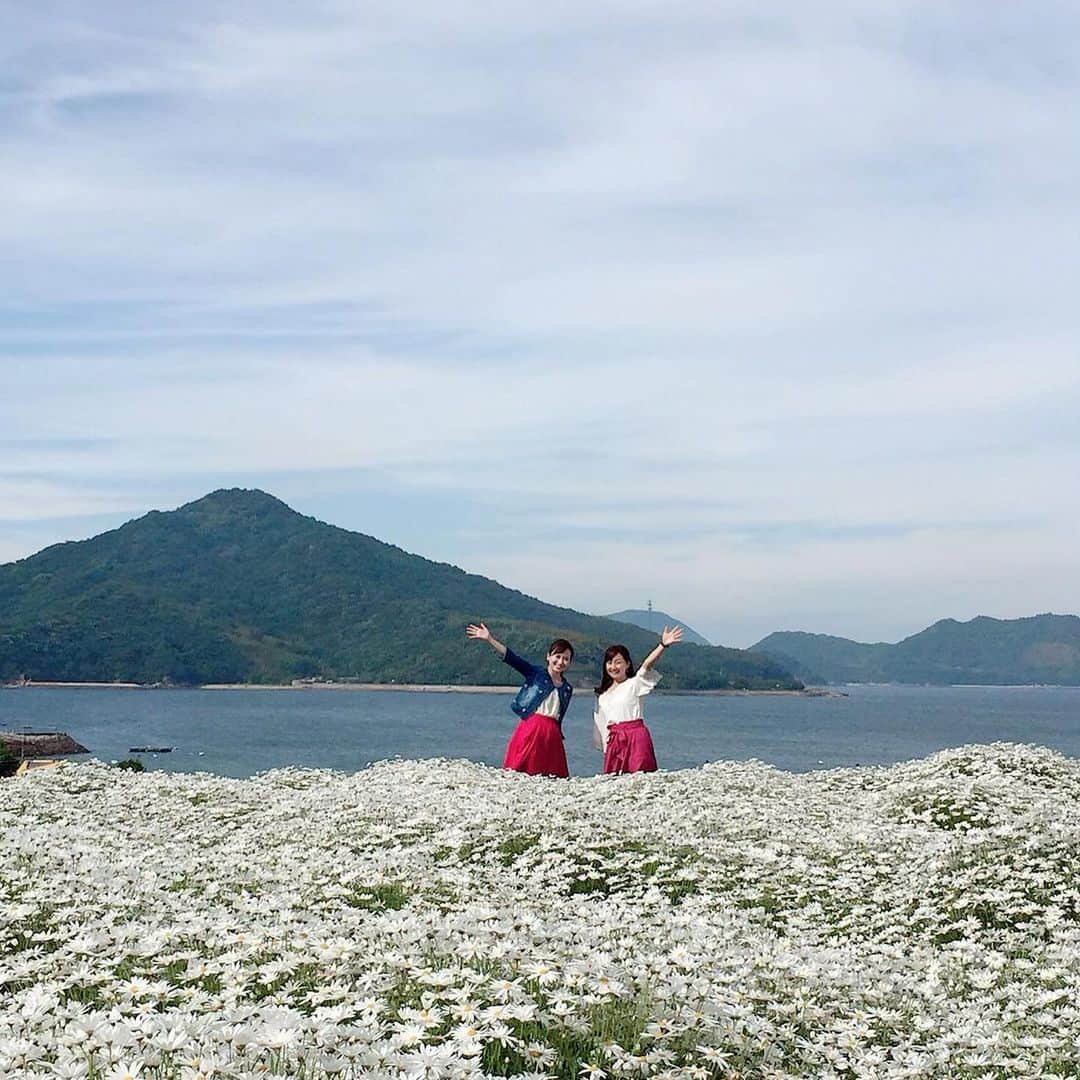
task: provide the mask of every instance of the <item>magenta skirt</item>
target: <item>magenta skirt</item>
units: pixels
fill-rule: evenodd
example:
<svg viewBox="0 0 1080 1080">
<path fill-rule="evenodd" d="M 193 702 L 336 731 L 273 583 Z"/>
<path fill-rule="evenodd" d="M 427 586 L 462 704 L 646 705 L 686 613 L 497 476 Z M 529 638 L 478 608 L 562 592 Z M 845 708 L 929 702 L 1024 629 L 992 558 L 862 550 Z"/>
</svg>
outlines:
<svg viewBox="0 0 1080 1080">
<path fill-rule="evenodd" d="M 547 775 L 568 778 L 569 772 L 561 730 L 557 722 L 551 717 L 534 713 L 519 722 L 509 741 L 503 764 L 503 768 L 534 775 Z"/>
<path fill-rule="evenodd" d="M 604 756 L 603 773 L 611 773 L 653 772 L 658 768 L 651 736 L 643 720 L 637 719 L 609 726 L 607 744 Z"/>
</svg>

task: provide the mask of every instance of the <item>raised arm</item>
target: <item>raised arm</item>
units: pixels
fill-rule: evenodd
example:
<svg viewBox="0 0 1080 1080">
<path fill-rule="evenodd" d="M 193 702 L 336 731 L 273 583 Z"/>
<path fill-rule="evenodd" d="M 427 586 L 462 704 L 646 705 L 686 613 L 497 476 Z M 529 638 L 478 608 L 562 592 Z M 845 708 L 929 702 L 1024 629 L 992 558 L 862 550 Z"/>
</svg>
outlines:
<svg viewBox="0 0 1080 1080">
<path fill-rule="evenodd" d="M 683 628 L 676 626 L 671 628 L 665 627 L 661 633 L 660 642 L 641 663 L 638 668 L 639 672 L 650 669 L 658 660 L 666 648 L 681 641 L 683 634 Z"/>
<path fill-rule="evenodd" d="M 507 646 L 496 639 L 491 633 L 485 624 L 482 622 L 478 624 L 471 624 L 466 627 L 466 633 L 469 638 L 486 641 L 489 645 L 500 657 L 505 659 L 507 651 Z"/>
</svg>

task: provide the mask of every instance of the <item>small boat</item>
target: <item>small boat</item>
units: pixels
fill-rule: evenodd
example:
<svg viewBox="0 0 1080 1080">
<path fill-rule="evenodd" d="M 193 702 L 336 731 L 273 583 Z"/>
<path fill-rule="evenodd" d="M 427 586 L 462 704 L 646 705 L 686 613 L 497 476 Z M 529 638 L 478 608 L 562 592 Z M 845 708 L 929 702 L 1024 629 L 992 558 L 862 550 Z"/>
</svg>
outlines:
<svg viewBox="0 0 1080 1080">
<path fill-rule="evenodd" d="M 134 747 L 129 747 L 129 753 L 167 753 L 172 752 L 175 748 L 171 746 L 136 746 Z"/>
</svg>

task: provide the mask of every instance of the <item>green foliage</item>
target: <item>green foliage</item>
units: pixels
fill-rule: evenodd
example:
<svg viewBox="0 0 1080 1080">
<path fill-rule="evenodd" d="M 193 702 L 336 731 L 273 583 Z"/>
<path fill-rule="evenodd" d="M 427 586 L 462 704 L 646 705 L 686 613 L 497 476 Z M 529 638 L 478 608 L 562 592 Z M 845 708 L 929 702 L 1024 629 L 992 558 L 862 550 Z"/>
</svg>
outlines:
<svg viewBox="0 0 1080 1080">
<path fill-rule="evenodd" d="M 275 683 L 310 677 L 390 683 L 513 684 L 517 676 L 487 649 L 464 639 L 464 625 L 482 617 L 521 654 L 541 659 L 551 638 L 565 635 L 575 644 L 577 683 L 587 685 L 598 676 L 605 645 L 621 640 L 640 658 L 655 644 L 655 633 L 548 604 L 447 564 L 431 562 L 373 538 L 327 525 L 299 514 L 263 491 L 218 491 L 170 513 L 155 512 L 89 540 L 57 545 L 19 562 L 0 566 L 0 681 L 24 674 L 42 681 L 110 681 L 186 685 L 221 682 Z M 781 663 L 738 650 L 682 645 L 663 660 L 667 689 L 799 687 Z"/>
<path fill-rule="evenodd" d="M 145 772 L 145 766 L 141 760 L 134 758 L 119 760 L 114 765 L 115 768 L 126 771 L 141 772 Z"/>
<path fill-rule="evenodd" d="M 0 941 L 4 946 L 4 951 L 9 953 L 42 947 L 39 936 L 52 928 L 53 918 L 57 909 L 54 905 L 42 904 L 31 914 L 5 928 L 6 943 L 1 937 Z M 55 947 L 46 950 L 52 953 Z"/>
<path fill-rule="evenodd" d="M 388 882 L 354 889 L 345 900 L 349 907 L 373 911 L 400 910 L 408 901 L 410 893 L 400 882 Z"/>
<path fill-rule="evenodd" d="M 518 835 L 509 838 L 501 843 L 498 848 L 499 860 L 504 866 L 508 866 L 519 856 L 539 844 L 539 836 L 533 835 Z"/>
</svg>

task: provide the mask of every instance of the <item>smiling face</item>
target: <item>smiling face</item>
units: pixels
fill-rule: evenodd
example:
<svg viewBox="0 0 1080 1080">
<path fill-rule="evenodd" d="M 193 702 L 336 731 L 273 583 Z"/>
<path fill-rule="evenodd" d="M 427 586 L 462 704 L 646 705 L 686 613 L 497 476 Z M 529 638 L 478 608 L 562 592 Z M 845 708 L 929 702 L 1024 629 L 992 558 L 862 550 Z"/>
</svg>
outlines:
<svg viewBox="0 0 1080 1080">
<path fill-rule="evenodd" d="M 610 654 L 605 658 L 605 671 L 614 683 L 621 683 L 629 676 L 631 665 L 628 657 L 621 651 L 608 650 Z"/>
<path fill-rule="evenodd" d="M 556 681 L 561 680 L 562 675 L 570 665 L 573 655 L 572 651 L 566 650 L 559 650 L 548 653 L 547 658 L 547 667 L 549 675 Z"/>
</svg>

